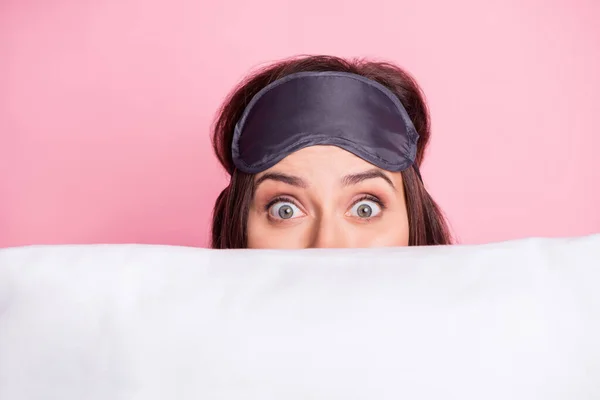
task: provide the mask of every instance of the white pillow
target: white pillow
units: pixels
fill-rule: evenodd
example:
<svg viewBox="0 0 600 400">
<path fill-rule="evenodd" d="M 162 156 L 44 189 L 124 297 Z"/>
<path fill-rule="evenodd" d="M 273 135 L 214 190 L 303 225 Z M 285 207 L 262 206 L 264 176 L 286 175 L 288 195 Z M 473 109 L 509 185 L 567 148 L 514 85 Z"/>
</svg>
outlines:
<svg viewBox="0 0 600 400">
<path fill-rule="evenodd" d="M 41 399 L 79 400 L 160 399 L 291 400 L 326 399 L 454 399 L 571 400 L 600 399 L 600 235 L 568 239 L 532 239 L 478 246 L 365 250 L 224 251 L 162 246 L 122 245 L 28 247 L 0 250 L 0 400 Z"/>
</svg>

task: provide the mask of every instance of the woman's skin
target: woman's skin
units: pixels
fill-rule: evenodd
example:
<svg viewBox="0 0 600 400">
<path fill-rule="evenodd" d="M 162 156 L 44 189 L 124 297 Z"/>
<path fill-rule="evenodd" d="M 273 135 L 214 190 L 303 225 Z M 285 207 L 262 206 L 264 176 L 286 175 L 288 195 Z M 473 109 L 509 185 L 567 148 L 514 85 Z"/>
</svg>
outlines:
<svg viewBox="0 0 600 400">
<path fill-rule="evenodd" d="M 334 146 L 311 146 L 293 153 L 271 168 L 255 176 L 256 190 L 250 209 L 248 221 L 248 248 L 353 248 L 364 247 L 407 246 L 409 239 L 409 226 L 401 174 L 382 170 L 346 151 Z"/>
</svg>

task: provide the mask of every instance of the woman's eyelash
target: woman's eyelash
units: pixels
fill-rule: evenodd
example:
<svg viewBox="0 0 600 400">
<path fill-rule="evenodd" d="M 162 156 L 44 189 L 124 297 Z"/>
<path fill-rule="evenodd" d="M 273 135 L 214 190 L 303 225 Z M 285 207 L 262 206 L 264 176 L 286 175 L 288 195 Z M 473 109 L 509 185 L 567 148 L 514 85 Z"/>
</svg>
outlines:
<svg viewBox="0 0 600 400">
<path fill-rule="evenodd" d="M 354 205 L 360 201 L 364 201 L 366 200 L 371 201 L 379 205 L 383 211 L 386 207 L 384 202 L 376 196 L 368 194 L 364 194 L 352 203 Z M 280 202 L 284 202 L 293 204 L 298 207 L 298 204 L 292 199 L 288 197 L 283 196 L 279 196 L 274 198 L 265 205 L 265 211 L 267 211 L 274 205 Z"/>
<path fill-rule="evenodd" d="M 352 203 L 355 205 L 360 202 L 366 200 L 371 201 L 377 204 L 381 207 L 383 211 L 386 207 L 385 203 L 377 197 L 369 194 L 365 194 Z"/>
<path fill-rule="evenodd" d="M 265 211 L 267 211 L 274 205 L 280 202 L 284 202 L 293 204 L 298 207 L 297 203 L 293 200 L 291 198 L 280 196 L 278 196 L 267 203 L 265 207 Z"/>
</svg>

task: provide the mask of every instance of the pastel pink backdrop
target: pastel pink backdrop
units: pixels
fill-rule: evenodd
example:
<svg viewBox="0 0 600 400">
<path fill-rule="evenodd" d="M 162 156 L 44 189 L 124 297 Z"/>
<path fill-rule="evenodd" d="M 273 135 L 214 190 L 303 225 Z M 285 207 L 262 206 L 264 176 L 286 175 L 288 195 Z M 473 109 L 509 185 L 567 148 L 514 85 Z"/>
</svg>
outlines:
<svg viewBox="0 0 600 400">
<path fill-rule="evenodd" d="M 213 156 L 209 142 L 209 130 L 214 114 L 226 94 L 249 70 L 268 61 L 303 53 L 377 57 L 399 63 L 417 77 L 427 94 L 433 118 L 433 142 L 423 169 L 426 185 L 445 210 L 462 243 L 478 243 L 534 236 L 569 236 L 600 232 L 600 3 L 594 0 L 509 0 L 484 2 L 476 0 L 370 0 L 237 1 L 171 0 L 5 0 L 0 3 L 0 247 L 32 244 L 137 242 L 201 246 L 207 245 L 212 204 L 227 180 Z"/>
</svg>

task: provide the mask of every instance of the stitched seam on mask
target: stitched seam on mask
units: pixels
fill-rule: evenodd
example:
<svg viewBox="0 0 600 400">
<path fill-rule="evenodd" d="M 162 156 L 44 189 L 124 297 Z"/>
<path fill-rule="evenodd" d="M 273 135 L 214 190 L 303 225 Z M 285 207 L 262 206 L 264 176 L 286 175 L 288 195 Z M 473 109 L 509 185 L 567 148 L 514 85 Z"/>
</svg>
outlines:
<svg viewBox="0 0 600 400">
<path fill-rule="evenodd" d="M 314 138 L 336 139 L 345 142 L 350 147 L 371 157 L 379 161 L 384 165 L 395 168 L 399 167 L 405 164 L 404 162 L 394 163 L 388 161 L 380 157 L 376 154 L 374 154 L 357 145 L 348 139 L 342 137 L 336 136 L 319 135 L 311 137 Z M 295 147 L 312 142 L 311 138 L 307 138 L 297 142 L 283 149 L 278 153 L 287 153 Z M 259 169 L 263 166 L 270 162 L 265 162 L 255 165 L 247 164 L 242 158 L 238 156 L 238 160 L 243 166 L 254 169 Z M 405 159 L 410 167 L 414 162 L 409 156 L 410 155 L 404 154 Z M 322 145 L 336 145 L 332 143 L 325 143 Z"/>
</svg>

